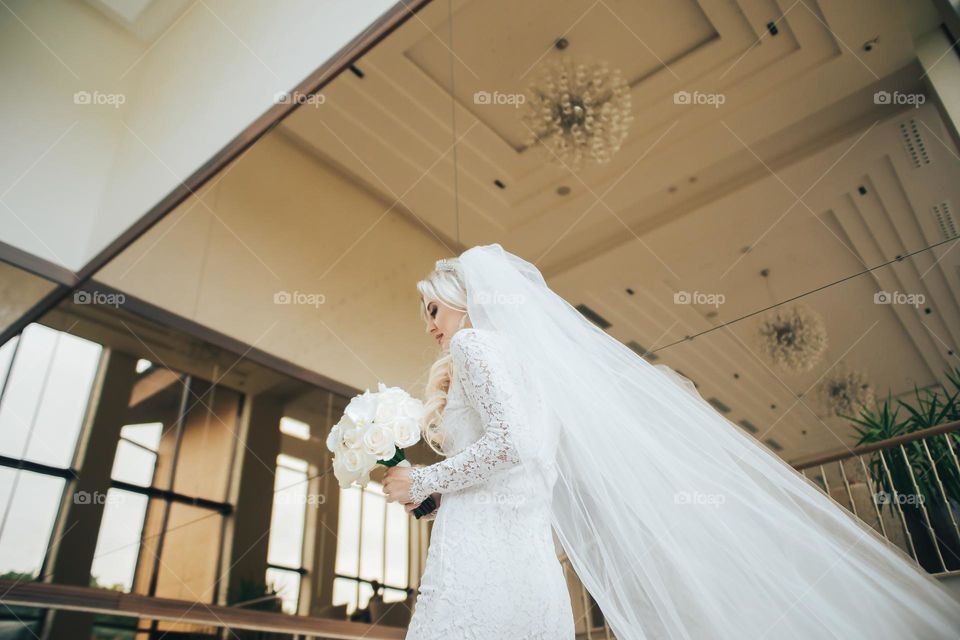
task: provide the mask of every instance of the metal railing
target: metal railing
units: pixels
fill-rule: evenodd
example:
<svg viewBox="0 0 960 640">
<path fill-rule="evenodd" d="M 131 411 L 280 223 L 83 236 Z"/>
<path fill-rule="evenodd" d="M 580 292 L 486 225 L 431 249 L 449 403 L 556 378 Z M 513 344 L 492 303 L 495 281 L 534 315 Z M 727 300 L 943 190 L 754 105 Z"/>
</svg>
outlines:
<svg viewBox="0 0 960 640">
<path fill-rule="evenodd" d="M 930 574 L 945 574 L 960 569 L 960 463 L 957 458 L 960 439 L 960 421 L 954 421 L 873 443 L 794 461 L 792 465 L 838 503 L 907 553 Z"/>
</svg>

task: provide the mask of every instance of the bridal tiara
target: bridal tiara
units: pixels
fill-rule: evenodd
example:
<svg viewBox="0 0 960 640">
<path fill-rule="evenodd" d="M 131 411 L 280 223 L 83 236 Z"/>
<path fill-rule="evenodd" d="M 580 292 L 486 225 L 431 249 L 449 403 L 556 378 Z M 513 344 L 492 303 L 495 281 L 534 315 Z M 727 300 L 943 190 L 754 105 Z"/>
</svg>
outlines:
<svg viewBox="0 0 960 640">
<path fill-rule="evenodd" d="M 435 268 L 438 271 L 456 271 L 456 267 L 455 263 L 448 259 L 440 259 L 436 261 Z"/>
</svg>

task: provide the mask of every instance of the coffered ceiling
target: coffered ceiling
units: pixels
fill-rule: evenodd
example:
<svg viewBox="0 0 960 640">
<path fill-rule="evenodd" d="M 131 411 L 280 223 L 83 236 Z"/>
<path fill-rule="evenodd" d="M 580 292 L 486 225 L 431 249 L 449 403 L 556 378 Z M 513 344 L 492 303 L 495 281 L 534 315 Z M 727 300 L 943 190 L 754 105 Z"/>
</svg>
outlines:
<svg viewBox="0 0 960 640">
<path fill-rule="evenodd" d="M 933 249 L 895 265 L 845 281 L 849 277 L 893 258 L 950 238 L 951 202 L 956 203 L 957 151 L 933 104 L 896 103 L 898 96 L 926 97 L 923 72 L 916 59 L 914 38 L 937 27 L 937 15 L 926 3 L 889 0 L 746 0 L 742 1 L 622 0 L 527 2 L 465 0 L 453 3 L 452 25 L 447 3 L 431 3 L 324 90 L 322 102 L 299 109 L 277 130 L 440 237 L 453 254 L 468 246 L 495 242 L 537 264 L 560 294 L 605 316 L 615 337 L 641 345 L 698 382 L 705 397 L 716 399 L 734 422 L 754 425 L 789 457 L 849 442 L 849 428 L 823 415 L 810 397 L 818 381 L 840 362 L 868 371 L 879 392 L 901 392 L 939 380 L 959 337 L 957 256 Z M 572 171 L 539 146 L 527 146 L 519 105 L 475 101 L 476 92 L 521 94 L 547 62 L 564 55 L 607 61 L 629 82 L 634 121 L 624 146 L 609 164 Z M 754 311 L 839 281 L 803 299 L 826 317 L 831 346 L 823 364 L 807 376 L 776 375 L 757 355 Z M 875 291 L 897 287 L 928 293 L 925 309 L 872 304 Z M 682 291 L 722 294 L 721 305 L 674 304 L 674 295 Z M 678 91 L 722 96 L 722 105 L 686 104 L 673 98 Z M 562 37 L 570 44 L 562 51 L 553 45 Z"/>
</svg>

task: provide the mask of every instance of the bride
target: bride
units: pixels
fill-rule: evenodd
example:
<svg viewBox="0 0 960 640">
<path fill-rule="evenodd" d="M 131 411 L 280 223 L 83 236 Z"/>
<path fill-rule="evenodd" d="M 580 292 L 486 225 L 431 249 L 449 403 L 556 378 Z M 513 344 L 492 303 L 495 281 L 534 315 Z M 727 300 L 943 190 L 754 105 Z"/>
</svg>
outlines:
<svg viewBox="0 0 960 640">
<path fill-rule="evenodd" d="M 663 365 L 653 366 L 589 321 L 548 287 L 536 267 L 494 244 L 470 248 L 458 258 L 439 260 L 434 271 L 417 285 L 427 329 L 442 350 L 428 377 L 423 437 L 445 460 L 428 466 L 388 468 L 383 481 L 388 500 L 403 503 L 409 512 L 431 495 L 439 505 L 407 639 L 573 640 L 575 624 L 553 533 L 618 639 L 773 638 L 960 638 L 960 604 L 913 560 L 703 401 L 690 381 Z"/>
</svg>

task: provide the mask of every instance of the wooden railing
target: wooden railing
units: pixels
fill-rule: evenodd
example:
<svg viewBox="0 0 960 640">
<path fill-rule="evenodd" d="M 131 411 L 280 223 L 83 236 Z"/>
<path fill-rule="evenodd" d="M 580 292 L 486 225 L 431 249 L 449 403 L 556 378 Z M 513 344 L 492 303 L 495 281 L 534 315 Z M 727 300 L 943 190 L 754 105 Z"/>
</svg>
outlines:
<svg viewBox="0 0 960 640">
<path fill-rule="evenodd" d="M 8 606 L 24 606 L 45 609 L 68 610 L 204 625 L 216 628 L 240 629 L 264 632 L 298 634 L 302 637 L 319 639 L 354 640 L 394 640 L 404 638 L 405 629 L 380 625 L 258 611 L 93 588 L 27 581 L 0 579 L 0 602 Z"/>
<path fill-rule="evenodd" d="M 820 489 L 907 553 L 931 574 L 945 574 L 960 569 L 960 490 L 960 466 L 957 433 L 960 429 L 960 421 L 953 421 L 890 439 L 809 457 L 791 463 L 796 469 L 815 482 Z"/>
</svg>

